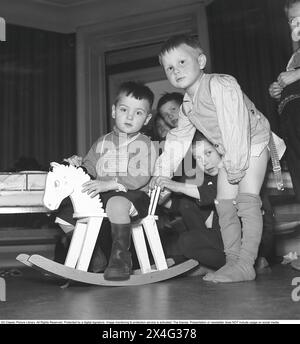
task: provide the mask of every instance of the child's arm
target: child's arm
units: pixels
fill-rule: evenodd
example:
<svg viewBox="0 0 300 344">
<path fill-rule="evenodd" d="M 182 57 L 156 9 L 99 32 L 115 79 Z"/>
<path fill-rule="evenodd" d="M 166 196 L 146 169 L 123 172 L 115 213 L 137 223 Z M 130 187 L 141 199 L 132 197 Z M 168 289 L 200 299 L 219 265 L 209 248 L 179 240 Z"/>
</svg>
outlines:
<svg viewBox="0 0 300 344">
<path fill-rule="evenodd" d="M 295 69 L 297 70 L 291 70 L 280 73 L 277 80 L 278 80 L 278 84 L 283 88 L 293 83 L 298 80 L 300 80 L 300 69 Z"/>
<path fill-rule="evenodd" d="M 83 159 L 82 164 L 87 170 L 89 174 L 95 178 L 97 177 L 97 173 L 96 168 L 97 162 L 100 156 L 100 153 L 97 152 L 97 148 L 99 144 L 99 140 L 97 140 L 92 146 L 89 151 Z"/>
<path fill-rule="evenodd" d="M 177 193 L 181 193 L 193 198 L 199 199 L 200 197 L 198 187 L 197 185 L 179 182 L 174 181 L 166 177 L 158 177 L 157 181 L 156 182 L 159 187 L 163 190 L 165 188 L 173 192 Z"/>
<path fill-rule="evenodd" d="M 88 192 L 86 193 L 92 197 L 92 198 L 99 194 L 103 192 L 118 190 L 120 191 L 124 191 L 126 190 L 122 190 L 121 185 L 117 183 L 116 179 L 112 179 L 107 181 L 93 180 L 86 182 L 83 185 L 82 192 Z"/>
<path fill-rule="evenodd" d="M 222 137 L 223 144 L 226 152 L 222 158 L 224 166 L 227 172 L 228 180 L 231 183 L 238 183 L 243 177 L 247 168 L 248 168 L 250 152 L 250 121 L 248 111 L 244 101 L 243 94 L 239 85 L 233 77 L 226 75 L 217 75 L 211 79 L 211 95 L 216 108 L 218 122 Z"/>
<path fill-rule="evenodd" d="M 195 126 L 191 123 L 187 116 L 183 111 L 182 106 L 180 107 L 178 124 L 177 128 L 170 130 L 166 138 L 164 149 L 163 153 L 159 157 L 155 163 L 154 176 L 160 176 L 171 177 L 178 167 L 180 163 L 185 156 L 191 144 L 194 134 L 196 130 Z"/>
<path fill-rule="evenodd" d="M 196 199 L 200 201 L 201 206 L 204 206 L 213 204 L 217 194 L 217 176 L 213 177 L 208 177 L 204 178 L 203 183 L 200 185 L 191 184 L 173 181 L 168 178 L 164 177 L 158 177 L 157 181 L 157 185 L 161 187 L 162 189 L 166 188 L 173 192 L 180 193 L 184 194 L 188 196 Z"/>
</svg>

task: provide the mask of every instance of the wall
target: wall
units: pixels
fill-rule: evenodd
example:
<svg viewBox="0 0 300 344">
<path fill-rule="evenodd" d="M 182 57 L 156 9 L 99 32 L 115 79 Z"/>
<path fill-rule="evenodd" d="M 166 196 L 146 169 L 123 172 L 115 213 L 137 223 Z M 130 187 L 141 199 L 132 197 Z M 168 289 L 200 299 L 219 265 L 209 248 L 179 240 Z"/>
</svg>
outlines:
<svg viewBox="0 0 300 344">
<path fill-rule="evenodd" d="M 145 13 L 140 15 L 125 16 L 119 19 L 100 22 L 96 24 L 79 27 L 76 34 L 77 40 L 77 145 L 79 154 L 85 154 L 94 141 L 109 130 L 109 114 L 111 102 L 111 93 L 107 84 L 106 62 L 107 56 L 114 52 L 118 53 L 122 56 L 129 49 L 133 55 L 137 53 L 131 50 L 137 49 L 141 58 L 150 58 L 157 57 L 161 43 L 175 33 L 181 33 L 198 35 L 202 45 L 207 54 L 209 71 L 210 65 L 210 52 L 206 17 L 205 6 L 202 1 L 195 1 L 192 5 L 171 6 L 167 9 Z M 161 72 L 146 77 L 145 83 L 166 79 L 160 67 Z M 134 75 L 135 79 L 144 80 L 140 76 L 144 77 L 147 72 L 140 69 Z M 115 85 L 127 78 L 128 75 L 120 75 L 113 79 Z M 142 57 L 144 48 L 148 53 Z M 148 50 L 149 46 L 153 48 Z"/>
<path fill-rule="evenodd" d="M 286 0 L 216 0 L 207 7 L 208 22 L 213 70 L 214 72 L 225 73 L 232 75 L 236 77 L 245 93 L 254 101 L 256 105 L 269 119 L 274 131 L 279 131 L 277 110 L 276 109 L 277 103 L 270 98 L 268 91 L 269 85 L 276 80 L 280 72 L 284 71 L 292 52 L 292 44 L 290 36 L 289 28 L 283 8 Z"/>
<path fill-rule="evenodd" d="M 132 16 L 158 12 L 193 4 L 207 3 L 213 0 L 150 0 L 76 0 L 69 0 L 65 1 L 59 0 L 0 0 L 0 14 L 8 23 L 63 33 L 73 33 L 80 27 L 114 20 Z"/>
</svg>

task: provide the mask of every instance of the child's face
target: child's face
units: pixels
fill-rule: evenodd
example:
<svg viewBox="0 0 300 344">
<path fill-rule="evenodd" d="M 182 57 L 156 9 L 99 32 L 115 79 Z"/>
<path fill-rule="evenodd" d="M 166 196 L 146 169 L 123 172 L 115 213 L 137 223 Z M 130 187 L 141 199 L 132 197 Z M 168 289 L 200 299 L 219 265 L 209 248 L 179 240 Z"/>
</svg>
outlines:
<svg viewBox="0 0 300 344">
<path fill-rule="evenodd" d="M 221 161 L 221 158 L 219 154 L 216 150 L 210 143 L 205 140 L 201 140 L 203 141 L 199 141 L 194 145 L 193 146 L 193 155 L 199 167 L 207 174 L 212 176 L 216 176 L 218 173 L 219 167 L 218 167 Z"/>
<path fill-rule="evenodd" d="M 114 118 L 116 127 L 120 132 L 128 134 L 136 133 L 140 131 L 142 127 L 148 123 L 151 117 L 150 110 L 150 105 L 148 101 L 144 99 L 137 99 L 129 95 L 121 95 L 118 100 L 117 104 L 112 106 L 112 118 Z"/>
<path fill-rule="evenodd" d="M 167 134 L 171 128 L 170 128 L 162 118 L 158 118 L 156 121 L 156 124 L 157 132 L 160 138 L 163 139 L 167 136 Z"/>
<path fill-rule="evenodd" d="M 293 19 L 297 17 L 300 17 L 300 2 L 296 2 L 298 3 L 294 3 L 293 5 L 288 8 L 287 13 L 288 20 L 291 27 L 292 29 L 293 27 Z"/>
<path fill-rule="evenodd" d="M 291 29 L 292 35 L 292 39 L 295 41 L 299 41 L 300 37 L 300 2 L 297 2 L 290 6 L 287 11 L 288 21 Z"/>
<path fill-rule="evenodd" d="M 162 105 L 159 109 L 159 112 L 169 126 L 173 128 L 177 127 L 178 122 L 179 110 L 180 106 L 176 101 L 172 100 L 171 100 Z"/>
<path fill-rule="evenodd" d="M 197 50 L 185 44 L 183 44 L 166 53 L 161 57 L 161 62 L 164 68 L 167 77 L 169 81 L 174 87 L 186 90 L 188 93 L 193 95 L 195 91 L 197 86 L 197 82 L 203 73 L 203 68 L 205 67 L 206 61 L 205 55 L 201 53 Z"/>
</svg>

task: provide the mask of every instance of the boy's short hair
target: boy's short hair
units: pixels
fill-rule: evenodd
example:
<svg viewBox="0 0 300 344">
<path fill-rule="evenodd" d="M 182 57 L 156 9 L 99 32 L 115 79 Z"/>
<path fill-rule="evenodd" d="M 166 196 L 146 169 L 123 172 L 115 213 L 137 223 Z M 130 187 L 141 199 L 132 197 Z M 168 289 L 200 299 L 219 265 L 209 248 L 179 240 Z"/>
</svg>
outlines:
<svg viewBox="0 0 300 344">
<path fill-rule="evenodd" d="M 192 143 L 192 147 L 196 145 L 197 142 L 206 141 L 211 144 L 212 144 L 204 135 L 203 133 L 197 130 L 196 131 L 193 138 Z"/>
<path fill-rule="evenodd" d="M 170 93 L 165 93 L 159 100 L 157 104 L 157 110 L 159 111 L 160 108 L 165 104 L 170 101 L 174 101 L 179 105 L 181 105 L 183 101 L 183 94 L 182 94 L 178 92 L 174 92 Z"/>
<path fill-rule="evenodd" d="M 167 53 L 183 44 L 185 44 L 191 47 L 200 51 L 200 53 L 204 53 L 201 47 L 201 45 L 197 37 L 191 35 L 181 34 L 179 35 L 175 35 L 169 38 L 162 46 L 159 55 L 160 60 L 162 58 L 161 57 Z"/>
<path fill-rule="evenodd" d="M 150 88 L 142 83 L 133 81 L 129 81 L 121 84 L 118 90 L 114 103 L 116 105 L 122 95 L 129 96 L 131 96 L 135 98 L 140 100 L 143 99 L 148 101 L 151 109 L 153 104 L 154 99 L 154 95 Z"/>
</svg>

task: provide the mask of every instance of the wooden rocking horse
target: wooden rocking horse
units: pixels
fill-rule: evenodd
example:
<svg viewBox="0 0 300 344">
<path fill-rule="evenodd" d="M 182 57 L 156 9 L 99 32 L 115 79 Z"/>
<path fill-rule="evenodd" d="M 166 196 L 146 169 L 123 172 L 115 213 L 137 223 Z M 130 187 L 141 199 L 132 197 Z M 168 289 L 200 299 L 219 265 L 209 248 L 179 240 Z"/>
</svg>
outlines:
<svg viewBox="0 0 300 344">
<path fill-rule="evenodd" d="M 134 270 L 129 280 L 123 281 L 109 281 L 104 279 L 102 273 L 92 273 L 87 271 L 101 226 L 103 218 L 106 217 L 101 201 L 98 197 L 92 198 L 86 193 L 82 193 L 82 184 L 90 179 L 89 175 L 81 168 L 55 163 L 51 163 L 51 170 L 47 176 L 45 191 L 43 200 L 46 207 L 51 210 L 57 209 L 64 198 L 70 196 L 74 209 L 74 216 L 77 220 L 66 259 L 64 264 L 60 264 L 39 255 L 34 255 L 20 254 L 16 259 L 26 265 L 69 280 L 90 284 L 108 286 L 119 286 L 140 285 L 152 283 L 166 280 L 184 273 L 194 268 L 198 265 L 197 261 L 191 259 L 177 265 L 172 265 L 166 260 L 157 229 L 155 211 L 159 196 L 159 188 L 152 191 L 150 197 L 150 204 L 148 216 L 139 221 L 132 224 L 132 236 L 140 266 L 140 270 Z M 155 264 L 154 268 L 150 263 L 144 233 L 145 233 L 154 259 Z"/>
</svg>

